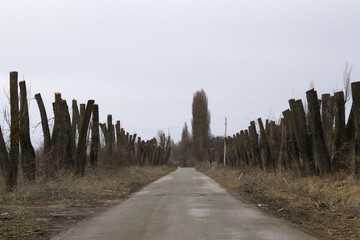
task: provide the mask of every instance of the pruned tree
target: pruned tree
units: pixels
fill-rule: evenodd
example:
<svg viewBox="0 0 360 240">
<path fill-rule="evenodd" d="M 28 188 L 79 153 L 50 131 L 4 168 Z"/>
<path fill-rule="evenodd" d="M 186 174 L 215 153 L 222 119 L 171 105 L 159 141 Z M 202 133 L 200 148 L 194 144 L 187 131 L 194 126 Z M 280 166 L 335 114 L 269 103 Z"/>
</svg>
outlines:
<svg viewBox="0 0 360 240">
<path fill-rule="evenodd" d="M 100 142 L 99 127 L 99 114 L 98 105 L 94 103 L 92 119 L 91 141 L 90 160 L 90 165 L 92 166 L 96 166 L 97 164 L 98 155 Z"/>
<path fill-rule="evenodd" d="M 360 178 L 360 82 L 353 82 L 351 85 L 352 95 L 353 101 L 353 105 L 354 125 L 355 132 L 354 137 L 353 155 L 354 161 L 353 159 L 354 165 L 354 172 L 357 178 Z"/>
<path fill-rule="evenodd" d="M 79 131 L 80 120 L 80 116 L 77 100 L 73 99 L 72 102 L 72 113 L 71 132 L 71 137 L 70 137 L 72 153 L 72 158 L 75 159 L 76 157 L 76 147 L 77 149 L 76 142 L 76 136 L 77 128 Z"/>
<path fill-rule="evenodd" d="M 35 180 L 36 168 L 35 151 L 32 145 L 30 137 L 29 117 L 27 97 L 26 84 L 24 80 L 19 83 L 20 89 L 20 122 L 19 120 L 20 126 L 20 135 L 21 157 L 21 162 L 23 174 L 28 180 L 33 181 Z"/>
<path fill-rule="evenodd" d="M 5 182 L 9 191 L 13 191 L 17 184 L 18 167 L 19 151 L 19 138 L 20 132 L 19 109 L 18 86 L 18 72 L 10 72 L 10 115 L 11 119 L 10 132 L 10 149 L 8 153 L 3 136 L 2 132 L 0 127 L 0 164 Z"/>
<path fill-rule="evenodd" d="M 319 100 L 318 102 L 317 92 L 313 89 L 306 91 L 306 95 L 308 103 L 310 120 L 310 128 L 312 133 L 313 139 L 313 143 L 314 153 L 320 175 L 323 175 L 331 172 L 331 166 L 330 157 L 326 146 L 322 124 L 320 113 Z"/>
<path fill-rule="evenodd" d="M 51 137 L 50 132 L 47 115 L 45 107 L 40 93 L 35 94 L 35 96 L 39 109 L 41 118 L 42 129 L 43 131 L 44 143 L 44 154 L 46 155 L 50 153 L 51 149 Z"/>
<path fill-rule="evenodd" d="M 87 136 L 91 115 L 93 111 L 94 101 L 95 100 L 88 100 L 85 111 L 81 117 L 80 127 L 78 145 L 75 164 L 76 170 L 75 169 L 75 174 L 77 174 L 84 175 L 85 171 L 86 157 L 86 148 L 87 150 L 86 143 Z"/>
</svg>

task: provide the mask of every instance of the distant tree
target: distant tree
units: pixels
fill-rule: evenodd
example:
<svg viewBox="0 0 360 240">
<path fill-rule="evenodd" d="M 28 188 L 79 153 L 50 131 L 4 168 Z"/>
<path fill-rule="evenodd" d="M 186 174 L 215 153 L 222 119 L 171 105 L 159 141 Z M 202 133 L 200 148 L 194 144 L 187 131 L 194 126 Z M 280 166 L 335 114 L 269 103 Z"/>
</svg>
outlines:
<svg viewBox="0 0 360 240">
<path fill-rule="evenodd" d="M 210 113 L 208 109 L 208 100 L 205 91 L 202 89 L 194 94 L 192 106 L 192 150 L 194 157 L 201 161 L 205 161 L 208 156 L 210 137 Z"/>
<path fill-rule="evenodd" d="M 190 133 L 187 125 L 185 121 L 185 123 L 182 131 L 182 135 L 180 143 L 180 149 L 182 157 L 183 165 L 187 166 L 186 165 L 186 160 L 191 157 L 191 138 Z"/>
</svg>

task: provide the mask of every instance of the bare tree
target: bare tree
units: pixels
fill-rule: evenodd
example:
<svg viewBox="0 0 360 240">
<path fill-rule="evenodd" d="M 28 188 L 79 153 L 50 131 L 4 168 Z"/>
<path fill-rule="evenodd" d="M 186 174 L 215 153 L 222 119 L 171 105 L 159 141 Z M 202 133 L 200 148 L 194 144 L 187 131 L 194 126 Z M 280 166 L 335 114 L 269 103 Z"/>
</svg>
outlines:
<svg viewBox="0 0 360 240">
<path fill-rule="evenodd" d="M 349 101 L 351 97 L 351 80 L 352 68 L 353 66 L 348 63 L 350 62 L 346 61 L 345 64 L 345 68 L 343 72 L 343 76 L 344 92 L 344 97 L 345 103 Z"/>
<path fill-rule="evenodd" d="M 193 97 L 192 110 L 192 137 L 193 141 L 192 150 L 194 155 L 198 160 L 205 161 L 207 158 L 209 148 L 210 136 L 210 113 L 208 109 L 208 99 L 206 94 L 203 89 L 196 92 Z"/>
</svg>

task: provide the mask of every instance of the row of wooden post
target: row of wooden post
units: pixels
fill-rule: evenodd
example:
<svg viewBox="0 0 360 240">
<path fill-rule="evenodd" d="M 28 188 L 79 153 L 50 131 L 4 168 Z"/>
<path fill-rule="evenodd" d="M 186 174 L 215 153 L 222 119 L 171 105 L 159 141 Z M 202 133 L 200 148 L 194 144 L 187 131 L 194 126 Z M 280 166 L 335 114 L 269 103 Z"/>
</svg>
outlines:
<svg viewBox="0 0 360 240">
<path fill-rule="evenodd" d="M 351 85 L 353 102 L 347 123 L 345 119 L 345 97 L 343 91 L 335 92 L 333 96 L 324 93 L 319 100 L 316 90 L 312 89 L 306 92 L 307 110 L 301 100 L 289 99 L 289 108 L 284 111 L 280 122 L 266 120 L 265 125 L 261 118 L 257 119 L 258 131 L 255 121 L 251 121 L 248 129 L 239 132 L 226 140 L 228 152 L 226 160 L 231 167 L 257 166 L 269 172 L 276 171 L 294 170 L 301 176 L 322 175 L 341 170 L 351 171 L 359 177 L 360 169 L 360 82 L 353 82 Z M 222 142 L 218 141 L 217 155 L 221 156 Z"/>
</svg>

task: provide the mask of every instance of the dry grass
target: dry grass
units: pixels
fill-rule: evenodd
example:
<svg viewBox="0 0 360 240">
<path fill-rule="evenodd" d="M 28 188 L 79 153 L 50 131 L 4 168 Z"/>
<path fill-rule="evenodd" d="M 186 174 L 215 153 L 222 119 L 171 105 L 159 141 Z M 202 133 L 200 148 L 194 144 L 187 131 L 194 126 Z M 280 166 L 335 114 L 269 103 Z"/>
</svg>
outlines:
<svg viewBox="0 0 360 240">
<path fill-rule="evenodd" d="M 36 183 L 27 183 L 21 180 L 16 190 L 12 193 L 7 193 L 3 182 L 0 182 L 0 239 L 48 239 L 53 235 L 65 229 L 70 225 L 76 222 L 92 216 L 105 209 L 117 203 L 122 199 L 146 184 L 155 180 L 165 175 L 174 169 L 173 167 L 163 166 L 154 167 L 150 166 L 141 167 L 131 166 L 114 170 L 114 168 L 104 168 L 88 169 L 85 177 L 77 177 L 68 172 L 61 172 L 52 180 L 38 179 Z"/>
<path fill-rule="evenodd" d="M 321 235 L 326 239 L 347 239 L 351 240 L 360 238 L 360 182 L 353 177 L 345 173 L 339 173 L 321 178 L 315 177 L 299 178 L 294 174 L 288 173 L 274 174 L 252 169 L 242 170 L 235 170 L 219 168 L 201 165 L 197 169 L 212 177 L 224 186 L 247 201 L 258 206 L 267 212 L 278 217 L 283 218 Z"/>
</svg>

